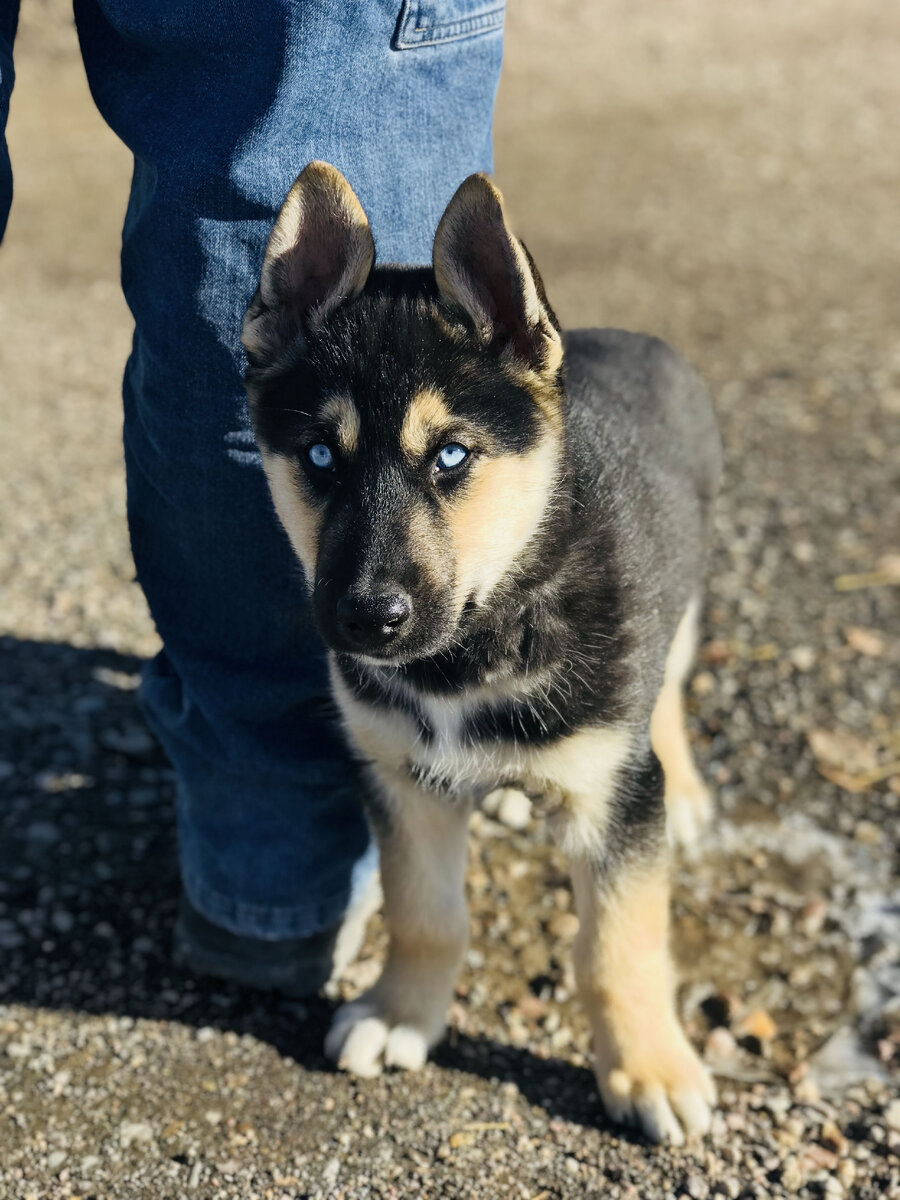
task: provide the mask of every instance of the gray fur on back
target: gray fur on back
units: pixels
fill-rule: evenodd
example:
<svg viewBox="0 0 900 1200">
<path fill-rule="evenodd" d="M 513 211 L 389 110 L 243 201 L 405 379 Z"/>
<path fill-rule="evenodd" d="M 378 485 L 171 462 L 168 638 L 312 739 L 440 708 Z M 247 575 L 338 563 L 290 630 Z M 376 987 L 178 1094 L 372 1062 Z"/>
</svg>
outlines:
<svg viewBox="0 0 900 1200">
<path fill-rule="evenodd" d="M 626 606 L 645 685 L 658 686 L 660 671 L 677 624 L 690 600 L 700 592 L 711 522 L 711 510 L 721 474 L 722 448 L 709 393 L 690 364 L 661 340 L 648 336 L 610 329 L 573 331 L 565 335 L 569 445 L 579 482 L 578 492 L 594 520 L 604 523 L 614 520 L 617 572 L 630 597 Z"/>
</svg>

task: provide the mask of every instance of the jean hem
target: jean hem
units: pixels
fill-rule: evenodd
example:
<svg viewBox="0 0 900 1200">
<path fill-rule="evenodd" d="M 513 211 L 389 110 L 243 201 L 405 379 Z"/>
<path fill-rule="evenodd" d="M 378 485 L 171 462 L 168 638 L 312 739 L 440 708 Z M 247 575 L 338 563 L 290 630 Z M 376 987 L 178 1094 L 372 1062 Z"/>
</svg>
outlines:
<svg viewBox="0 0 900 1200">
<path fill-rule="evenodd" d="M 312 936 L 338 924 L 346 913 L 351 899 L 351 890 L 347 888 L 329 898 L 310 905 L 285 907 L 257 905 L 238 901 L 224 895 L 182 870 L 182 884 L 190 902 L 206 919 L 236 935 L 267 941 L 275 941 Z"/>
</svg>

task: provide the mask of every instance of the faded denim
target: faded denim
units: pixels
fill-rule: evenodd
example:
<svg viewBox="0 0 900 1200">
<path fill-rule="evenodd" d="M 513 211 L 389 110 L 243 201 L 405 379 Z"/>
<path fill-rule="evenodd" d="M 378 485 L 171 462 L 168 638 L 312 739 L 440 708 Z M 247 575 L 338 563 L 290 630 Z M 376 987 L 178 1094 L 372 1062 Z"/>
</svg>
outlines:
<svg viewBox="0 0 900 1200">
<path fill-rule="evenodd" d="M 92 94 L 105 119 L 134 153 L 134 177 L 123 233 L 122 281 L 136 327 L 124 383 L 128 515 L 137 573 L 166 648 L 146 671 L 141 695 L 149 718 L 175 765 L 180 783 L 177 808 L 182 877 L 188 897 L 205 916 L 235 932 L 270 939 L 308 934 L 334 923 L 375 866 L 354 772 L 332 719 L 323 652 L 311 626 L 302 577 L 273 514 L 247 416 L 239 332 L 277 207 L 295 176 L 310 159 L 326 159 L 344 172 L 369 215 L 380 261 L 428 262 L 437 221 L 458 183 L 470 172 L 491 169 L 491 120 L 502 49 L 502 4 L 478 0 L 265 0 L 253 4 L 229 0 L 75 0 L 76 21 Z M 10 47 L 0 35 L 0 69 Z"/>
</svg>

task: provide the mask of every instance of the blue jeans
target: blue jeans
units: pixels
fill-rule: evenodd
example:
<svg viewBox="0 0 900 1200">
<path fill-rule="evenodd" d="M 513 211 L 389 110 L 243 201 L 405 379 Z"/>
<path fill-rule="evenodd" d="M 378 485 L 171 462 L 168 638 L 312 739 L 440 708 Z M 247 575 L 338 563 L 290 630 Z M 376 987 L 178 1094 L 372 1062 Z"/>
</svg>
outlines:
<svg viewBox="0 0 900 1200">
<path fill-rule="evenodd" d="M 134 175 L 123 233 L 122 280 L 136 328 L 124 386 L 128 511 L 134 560 L 165 649 L 146 669 L 142 690 L 145 711 L 178 772 L 177 812 L 182 878 L 188 897 L 205 916 L 234 932 L 271 939 L 308 934 L 334 923 L 375 867 L 356 777 L 330 709 L 323 651 L 313 629 L 298 566 L 275 519 L 248 420 L 239 332 L 275 213 L 296 173 L 311 159 L 327 159 L 346 175 L 369 215 L 380 261 L 429 262 L 435 226 L 454 189 L 469 172 L 491 169 L 491 117 L 502 52 L 502 0 L 265 0 L 253 4 L 230 0 L 75 0 L 76 22 L 92 94 L 103 116 L 134 153 Z M 0 70 L 11 65 L 12 20 L 0 25 Z M 8 99 L 9 72 L 3 72 L 0 97 Z"/>
</svg>

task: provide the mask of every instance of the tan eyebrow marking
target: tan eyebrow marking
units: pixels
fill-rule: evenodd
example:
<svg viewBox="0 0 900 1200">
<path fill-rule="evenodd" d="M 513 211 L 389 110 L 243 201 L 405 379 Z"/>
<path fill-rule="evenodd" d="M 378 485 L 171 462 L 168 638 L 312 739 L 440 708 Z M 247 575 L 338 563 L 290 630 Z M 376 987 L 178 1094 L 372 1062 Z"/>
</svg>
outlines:
<svg viewBox="0 0 900 1200">
<path fill-rule="evenodd" d="M 336 395 L 328 399 L 318 414 L 321 420 L 331 422 L 334 426 L 339 448 L 346 454 L 353 454 L 358 447 L 360 428 L 359 414 L 352 400 L 348 396 Z"/>
<path fill-rule="evenodd" d="M 424 389 L 413 396 L 403 422 L 400 434 L 401 446 L 410 459 L 418 459 L 426 454 L 436 433 L 449 426 L 453 418 L 440 392 L 434 389 Z"/>
</svg>

